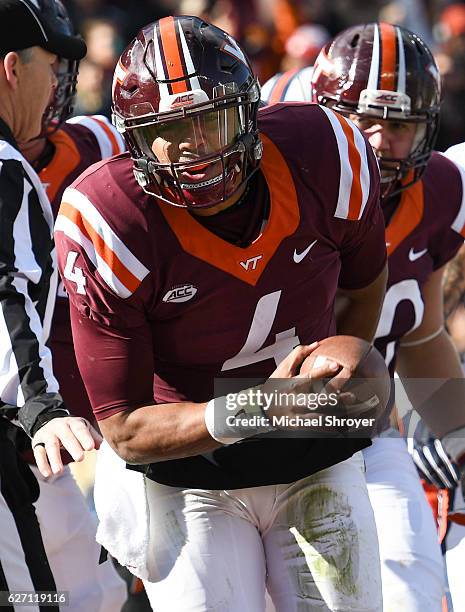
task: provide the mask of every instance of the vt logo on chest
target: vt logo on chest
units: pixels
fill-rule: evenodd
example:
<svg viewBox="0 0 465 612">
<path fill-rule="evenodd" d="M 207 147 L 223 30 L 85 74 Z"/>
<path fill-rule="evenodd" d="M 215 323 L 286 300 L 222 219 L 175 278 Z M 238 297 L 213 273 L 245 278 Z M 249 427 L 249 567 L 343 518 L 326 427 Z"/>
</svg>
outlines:
<svg viewBox="0 0 465 612">
<path fill-rule="evenodd" d="M 250 269 L 255 270 L 260 259 L 262 259 L 263 255 L 259 255 L 248 259 L 244 261 L 239 262 L 242 267 L 247 271 Z"/>
</svg>

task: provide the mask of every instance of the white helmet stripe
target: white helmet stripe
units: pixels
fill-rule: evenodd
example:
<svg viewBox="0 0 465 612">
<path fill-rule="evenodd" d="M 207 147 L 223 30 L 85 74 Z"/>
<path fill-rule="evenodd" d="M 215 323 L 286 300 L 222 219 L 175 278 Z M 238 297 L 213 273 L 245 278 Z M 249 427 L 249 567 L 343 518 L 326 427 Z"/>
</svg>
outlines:
<svg viewBox="0 0 465 612">
<path fill-rule="evenodd" d="M 405 93 L 405 79 L 406 81 L 405 72 L 405 51 L 401 33 L 400 28 L 396 28 L 397 34 L 397 47 L 399 51 L 399 64 L 398 71 L 399 75 L 397 83 L 397 91 L 401 93 Z"/>
<path fill-rule="evenodd" d="M 375 24 L 374 30 L 372 58 L 371 63 L 370 70 L 367 87 L 368 90 L 378 90 L 378 82 L 380 62 L 380 35 L 379 28 L 378 24 Z"/>
<path fill-rule="evenodd" d="M 184 33 L 179 21 L 175 21 L 179 32 L 183 55 L 188 75 L 195 73 L 195 69 L 190 52 L 187 45 Z M 192 90 L 201 89 L 199 81 L 197 75 L 189 79 Z"/>
<path fill-rule="evenodd" d="M 156 72 L 158 79 L 166 79 L 166 75 L 164 69 L 162 60 L 161 55 L 159 43 L 159 36 L 157 31 L 157 27 L 155 25 L 154 29 L 153 36 L 155 56 L 155 62 Z M 159 87 L 160 95 L 161 99 L 166 98 L 169 94 L 168 88 L 167 84 L 163 83 L 158 83 Z"/>
<path fill-rule="evenodd" d="M 405 57 L 405 51 L 402 37 L 400 28 L 396 27 L 397 38 L 398 48 L 398 76 L 397 91 L 401 93 L 405 93 L 406 85 L 406 80 Z"/>
</svg>

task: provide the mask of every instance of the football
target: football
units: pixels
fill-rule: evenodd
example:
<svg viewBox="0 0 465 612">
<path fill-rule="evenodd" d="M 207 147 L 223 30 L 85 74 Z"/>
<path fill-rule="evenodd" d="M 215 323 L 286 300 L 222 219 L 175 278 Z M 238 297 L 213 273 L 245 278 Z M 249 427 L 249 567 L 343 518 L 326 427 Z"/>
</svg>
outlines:
<svg viewBox="0 0 465 612">
<path fill-rule="evenodd" d="M 324 361 L 328 359 L 336 362 L 343 368 L 336 374 L 341 379 L 348 379 L 341 390 L 342 403 L 346 414 L 355 417 L 379 417 L 387 407 L 391 391 L 391 381 L 388 369 L 382 356 L 374 346 L 359 338 L 341 335 L 329 337 L 319 341 L 319 345 L 304 361 L 300 369 L 302 374 L 310 374 L 313 368 L 324 365 Z M 352 394 L 349 401 L 344 401 L 344 394 L 348 392 Z"/>
</svg>

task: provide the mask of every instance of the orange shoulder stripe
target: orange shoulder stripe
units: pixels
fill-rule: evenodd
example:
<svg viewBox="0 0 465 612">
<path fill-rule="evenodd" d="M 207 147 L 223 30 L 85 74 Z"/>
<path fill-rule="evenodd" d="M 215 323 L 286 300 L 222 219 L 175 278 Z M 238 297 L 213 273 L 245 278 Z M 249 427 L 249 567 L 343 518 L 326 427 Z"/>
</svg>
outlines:
<svg viewBox="0 0 465 612">
<path fill-rule="evenodd" d="M 81 156 L 76 144 L 72 138 L 67 133 L 62 130 L 57 130 L 50 138 L 56 149 L 56 151 L 48 166 L 41 170 L 39 174 L 41 182 L 45 185 L 47 194 L 50 201 L 53 202 L 59 190 L 63 183 L 78 166 L 81 160 Z"/>
<path fill-rule="evenodd" d="M 141 282 L 137 277 L 133 275 L 121 261 L 115 253 L 77 208 L 63 200 L 60 209 L 60 214 L 68 218 L 71 222 L 77 226 L 85 237 L 92 242 L 96 252 L 106 263 L 112 272 L 127 289 L 132 293 L 137 289 Z"/>
<path fill-rule="evenodd" d="M 354 220 L 358 220 L 361 210 L 363 197 L 361 181 L 361 164 L 362 162 L 360 154 L 355 143 L 353 131 L 345 119 L 337 113 L 334 114 L 336 116 L 348 141 L 348 153 L 349 161 L 352 171 L 353 176 L 349 201 L 349 209 L 347 219 Z"/>
<path fill-rule="evenodd" d="M 269 100 L 269 104 L 277 103 L 281 101 L 281 97 L 286 87 L 298 71 L 299 69 L 295 68 L 282 74 L 277 80 L 272 90 L 271 95 Z"/>
<path fill-rule="evenodd" d="M 121 152 L 116 138 L 110 127 L 103 121 L 94 116 L 89 117 L 98 124 L 104 131 L 111 143 L 112 149 L 112 155 L 116 155 Z"/>
</svg>

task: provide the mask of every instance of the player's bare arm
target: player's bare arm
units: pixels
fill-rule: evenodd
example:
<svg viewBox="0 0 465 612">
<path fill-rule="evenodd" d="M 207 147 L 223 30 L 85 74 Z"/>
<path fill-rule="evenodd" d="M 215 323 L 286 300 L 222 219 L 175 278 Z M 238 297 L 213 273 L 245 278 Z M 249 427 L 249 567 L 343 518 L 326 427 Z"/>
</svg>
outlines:
<svg viewBox="0 0 465 612">
<path fill-rule="evenodd" d="M 151 463 L 198 455 L 218 448 L 222 445 L 210 435 L 205 422 L 205 411 L 208 403 L 179 402 L 175 403 L 143 406 L 120 412 L 99 422 L 104 437 L 122 459 L 128 463 L 139 464 Z M 282 361 L 270 377 L 277 379 L 288 379 L 299 386 L 293 388 L 294 392 L 309 392 L 312 379 L 333 377 L 338 368 L 337 364 L 328 362 L 312 371 L 312 378 L 299 376 L 299 369 L 304 360 L 318 346 L 317 342 L 307 346 L 298 346 Z M 306 408 L 289 406 L 289 411 L 299 410 L 303 413 Z"/>
<path fill-rule="evenodd" d="M 339 289 L 336 298 L 337 330 L 339 335 L 350 335 L 359 337 L 370 342 L 373 341 L 377 325 L 379 320 L 386 288 L 386 284 L 388 275 L 387 264 L 376 279 L 367 286 L 360 289 L 352 290 L 347 290 Z"/>
<path fill-rule="evenodd" d="M 453 393 L 449 385 L 444 385 L 444 379 L 464 379 L 458 354 L 449 335 L 444 327 L 442 288 L 445 266 L 432 274 L 424 289 L 425 312 L 421 325 L 402 339 L 398 353 L 397 370 L 412 403 L 435 434 L 440 437 L 449 432 L 465 425 L 465 385 L 453 384 Z M 409 384 L 409 379 L 420 379 L 428 379 L 428 384 L 423 385 L 416 382 Z M 432 400 L 428 402 L 428 396 L 434 393 Z"/>
</svg>

